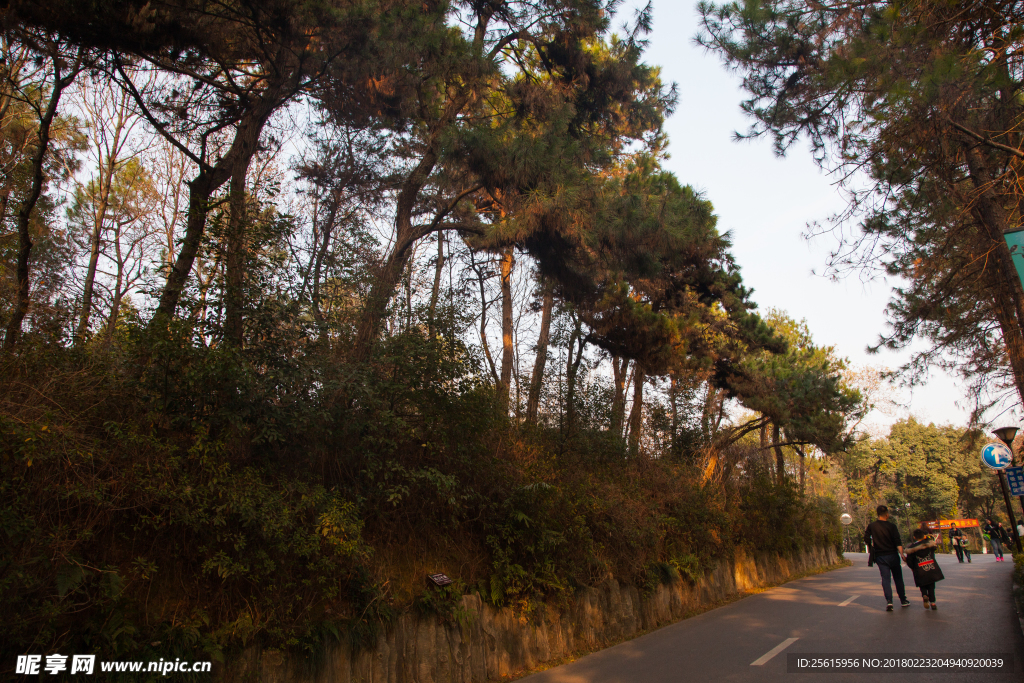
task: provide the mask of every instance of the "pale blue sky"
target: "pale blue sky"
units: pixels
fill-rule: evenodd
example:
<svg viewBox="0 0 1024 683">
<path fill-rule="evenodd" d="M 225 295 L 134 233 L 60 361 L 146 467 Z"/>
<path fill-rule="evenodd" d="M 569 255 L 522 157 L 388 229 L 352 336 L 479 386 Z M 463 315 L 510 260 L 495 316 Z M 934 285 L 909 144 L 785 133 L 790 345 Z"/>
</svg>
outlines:
<svg viewBox="0 0 1024 683">
<path fill-rule="evenodd" d="M 835 284 L 811 270 L 823 271 L 833 241 L 826 237 L 809 243 L 801 237 L 809 221 L 822 221 L 845 206 L 843 199 L 828 177 L 816 167 L 806 144 L 797 143 L 783 160 L 774 155 L 769 139 L 734 142 L 733 131 L 745 130 L 750 123 L 738 107 L 744 97 L 738 74 L 728 72 L 716 55 L 706 53 L 692 41 L 699 29 L 695 2 L 655 2 L 653 30 L 646 62 L 662 66 L 663 79 L 679 84 L 679 105 L 667 125 L 671 157 L 666 164 L 682 181 L 704 192 L 719 217 L 719 229 L 733 233 L 733 253 L 760 308 L 777 307 L 798 319 L 805 318 L 818 344 L 833 346 L 856 365 L 898 366 L 907 354 L 882 353 L 871 357 L 865 350 L 885 327 L 884 310 L 889 298 L 890 285 L 880 281 L 865 284 L 855 276 Z M 964 424 L 969 412 L 955 405 L 964 400 L 951 378 L 936 374 L 928 384 L 903 397 L 918 420 Z M 632 12 L 624 7 L 616 23 L 620 24 Z M 877 424 L 893 421 L 878 414 L 871 420 Z"/>
</svg>

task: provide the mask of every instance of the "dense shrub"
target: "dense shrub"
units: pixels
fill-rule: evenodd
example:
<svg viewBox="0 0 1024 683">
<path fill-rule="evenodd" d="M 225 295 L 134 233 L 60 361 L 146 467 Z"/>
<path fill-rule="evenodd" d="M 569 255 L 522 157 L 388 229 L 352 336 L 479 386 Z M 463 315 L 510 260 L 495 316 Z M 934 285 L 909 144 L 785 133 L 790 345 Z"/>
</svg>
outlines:
<svg viewBox="0 0 1024 683">
<path fill-rule="evenodd" d="M 696 582 L 713 563 L 743 545 L 757 552 L 787 553 L 838 540 L 834 502 L 802 499 L 791 485 L 775 485 L 765 472 L 750 469 L 728 486 L 703 485 L 687 458 L 627 458 L 622 442 L 587 424 L 573 431 L 511 424 L 481 377 L 477 358 L 451 334 L 431 341 L 422 331 L 393 336 L 362 371 L 304 361 L 299 333 L 277 337 L 278 350 L 235 351 L 208 348 L 186 329 L 173 339 L 82 351 L 48 347 L 8 358 L 0 372 L 0 594 L 9 615 L 0 626 L 0 660 L 11 662 L 17 653 L 70 649 L 124 659 L 193 657 L 203 650 L 215 658 L 253 643 L 305 652 L 313 662 L 331 640 L 348 637 L 356 644 L 371 642 L 400 609 L 413 605 L 450 623 L 465 621 L 450 592 L 424 590 L 425 574 L 443 570 L 490 602 L 530 612 L 546 599 L 570 600 L 576 589 L 613 577 L 640 585 L 677 580 Z"/>
</svg>

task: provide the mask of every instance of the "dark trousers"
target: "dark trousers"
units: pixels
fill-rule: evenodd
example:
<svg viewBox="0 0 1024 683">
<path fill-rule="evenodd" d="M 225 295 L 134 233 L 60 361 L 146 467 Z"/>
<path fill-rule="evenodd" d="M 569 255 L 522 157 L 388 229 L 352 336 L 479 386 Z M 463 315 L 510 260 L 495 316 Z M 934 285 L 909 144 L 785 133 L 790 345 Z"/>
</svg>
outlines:
<svg viewBox="0 0 1024 683">
<path fill-rule="evenodd" d="M 928 598 L 930 602 L 934 603 L 936 602 L 935 591 L 935 583 L 930 583 L 932 584 L 927 584 L 920 587 L 921 592 L 924 597 Z"/>
<path fill-rule="evenodd" d="M 966 547 L 958 545 L 954 547 L 959 562 L 963 563 L 964 559 L 964 555 L 966 554 L 967 560 L 971 561 L 970 550 Z"/>
<path fill-rule="evenodd" d="M 1003 556 L 1002 544 L 1001 540 L 993 537 L 990 537 L 991 544 L 993 549 L 993 554 L 998 558 L 1002 558 Z"/>
<path fill-rule="evenodd" d="M 894 553 L 876 556 L 874 560 L 880 572 L 883 591 L 887 603 L 892 603 L 892 596 L 891 581 L 895 583 L 897 593 L 901 601 L 906 601 L 905 587 L 902 574 L 900 554 Z"/>
</svg>

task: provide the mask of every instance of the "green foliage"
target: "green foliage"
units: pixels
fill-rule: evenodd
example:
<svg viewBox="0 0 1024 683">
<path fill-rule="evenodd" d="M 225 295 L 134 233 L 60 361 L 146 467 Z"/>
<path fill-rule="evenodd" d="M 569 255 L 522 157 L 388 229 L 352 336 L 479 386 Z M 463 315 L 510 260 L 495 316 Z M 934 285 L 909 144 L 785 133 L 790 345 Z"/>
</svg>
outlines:
<svg viewBox="0 0 1024 683">
<path fill-rule="evenodd" d="M 560 294 L 575 305 L 591 330 L 590 340 L 613 354 L 639 360 L 651 375 L 714 369 L 716 384 L 726 384 L 730 369 L 749 349 L 781 351 L 784 347 L 753 311 L 754 306 L 728 251 L 729 240 L 718 232 L 711 202 L 661 168 L 657 156 L 639 153 L 613 169 L 589 191 L 586 233 L 561 236 L 536 255 L 542 269 L 560 281 Z M 582 231 L 577 211 L 571 214 L 575 233 Z"/>
<path fill-rule="evenodd" d="M 740 535 L 755 547 L 768 549 L 787 554 L 801 550 L 807 541 L 800 536 L 800 529 L 789 523 L 801 510 L 801 501 L 794 484 L 787 479 L 780 486 L 766 469 L 752 464 L 741 495 Z"/>
<path fill-rule="evenodd" d="M 114 656 L 147 655 L 153 642 L 182 643 L 214 653 L 255 640 L 297 646 L 325 608 L 343 601 L 381 602 L 372 580 L 356 578 L 369 552 L 361 537 L 362 524 L 355 502 L 303 478 L 285 477 L 267 467 L 232 463 L 221 440 L 213 440 L 202 425 L 183 438 L 180 431 L 168 432 L 151 423 L 144 432 L 129 423 L 108 420 L 101 431 L 85 435 L 56 415 L 41 415 L 39 419 L 14 421 L 3 416 L 3 482 L 0 486 L 7 562 L 0 590 L 20 616 L 4 622 L 4 643 L 46 648 L 62 624 L 73 623 L 74 646 Z M 350 616 L 354 631 L 387 612 L 378 609 Z M 194 588 L 182 596 L 175 586 L 180 576 L 189 576 Z"/>
<path fill-rule="evenodd" d="M 490 577 L 489 600 L 496 605 L 516 603 L 528 604 L 529 599 L 564 592 L 567 588 L 565 578 L 570 572 L 572 554 L 569 549 L 580 550 L 578 543 L 583 542 L 585 553 L 588 533 L 581 517 L 565 519 L 571 513 L 565 506 L 566 502 L 558 489 L 546 483 L 540 482 L 521 487 L 505 500 L 498 511 L 492 533 L 488 535 L 486 541 L 493 557 L 494 574 Z"/>
<path fill-rule="evenodd" d="M 670 556 L 668 563 L 679 575 L 687 580 L 692 584 L 699 582 L 704 575 L 705 569 L 701 564 L 700 560 L 696 555 L 689 553 Z"/>
<path fill-rule="evenodd" d="M 948 426 L 924 425 L 911 418 L 893 425 L 887 438 L 863 440 L 837 457 L 845 473 L 852 501 L 870 515 L 877 504 L 884 503 L 902 510 L 910 503 L 909 513 L 912 519 L 958 518 L 964 516 L 988 517 L 1001 499 L 997 478 L 984 470 L 977 456 L 981 444 L 978 432 Z"/>
<path fill-rule="evenodd" d="M 431 584 L 417 597 L 413 604 L 413 608 L 422 615 L 433 615 L 437 617 L 440 624 L 465 628 L 471 626 L 476 615 L 462 605 L 461 598 L 466 591 L 464 583 L 459 579 L 448 585 L 441 587 Z"/>
<path fill-rule="evenodd" d="M 1 626 L 7 654 L 49 648 L 53 643 L 122 658 L 160 658 L 204 651 L 219 659 L 251 644 L 290 649 L 314 667 L 328 645 L 346 637 L 356 646 L 370 644 L 410 603 L 450 624 L 468 623 L 458 601 L 466 585 L 479 586 L 487 601 L 535 613 L 544 599 L 570 600 L 575 589 L 614 577 L 644 585 L 650 579 L 696 581 L 738 544 L 754 551 L 786 553 L 832 539 L 834 511 L 800 504 L 793 490 L 752 474 L 738 490 L 696 486 L 693 471 L 667 460 L 638 463 L 585 450 L 600 442 L 601 427 L 584 427 L 570 437 L 546 428 L 518 433 L 495 412 L 493 392 L 472 379 L 474 364 L 460 347 L 410 334 L 393 337 L 371 373 L 347 388 L 353 407 L 343 409 L 344 430 L 316 432 L 331 448 L 321 455 L 307 451 L 315 442 L 301 430 L 332 414 L 323 400 L 300 409 L 285 401 L 250 402 L 251 412 L 238 416 L 202 384 L 234 381 L 237 364 L 223 361 L 222 352 L 185 344 L 147 347 L 145 352 L 183 370 L 162 382 L 134 380 L 115 371 L 118 355 L 101 364 L 78 352 L 27 354 L 5 365 L 6 410 L 2 417 L 0 521 L 4 530 L 0 595 L 14 615 Z M 422 574 L 404 578 L 379 559 L 383 552 L 423 538 L 433 547 L 465 547 L 469 567 L 453 586 L 396 600 L 392 581 L 422 581 Z M 242 438 L 253 432 L 252 415 L 276 422 L 279 438 Z M 61 395 L 60 412 L 23 382 L 27 375 Z M 283 380 L 251 375 L 254 388 Z M 305 410 L 316 411 L 306 422 L 293 417 Z"/>
<path fill-rule="evenodd" d="M 745 406 L 762 414 L 784 430 L 786 441 L 814 445 L 827 453 L 843 449 L 850 438 L 845 432 L 847 423 L 855 420 L 865 412 L 859 392 L 844 382 L 842 372 L 846 366 L 844 360 L 836 357 L 832 347 L 821 348 L 814 345 L 805 323 L 792 320 L 783 311 L 769 310 L 766 320 L 774 332 L 786 341 L 788 347 L 785 353 L 766 353 L 752 354 L 745 358 L 732 385 L 738 391 Z"/>
</svg>

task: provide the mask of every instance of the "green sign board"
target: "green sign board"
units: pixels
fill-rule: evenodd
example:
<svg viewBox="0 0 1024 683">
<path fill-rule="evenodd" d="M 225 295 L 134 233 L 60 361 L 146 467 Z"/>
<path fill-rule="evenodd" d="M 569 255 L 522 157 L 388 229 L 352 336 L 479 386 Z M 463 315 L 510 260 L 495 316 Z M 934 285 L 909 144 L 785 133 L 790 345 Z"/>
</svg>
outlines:
<svg viewBox="0 0 1024 683">
<path fill-rule="evenodd" d="M 1024 285 L 1024 228 L 1004 233 L 1004 238 L 1009 248 L 1015 268 L 1023 287 Z"/>
</svg>

